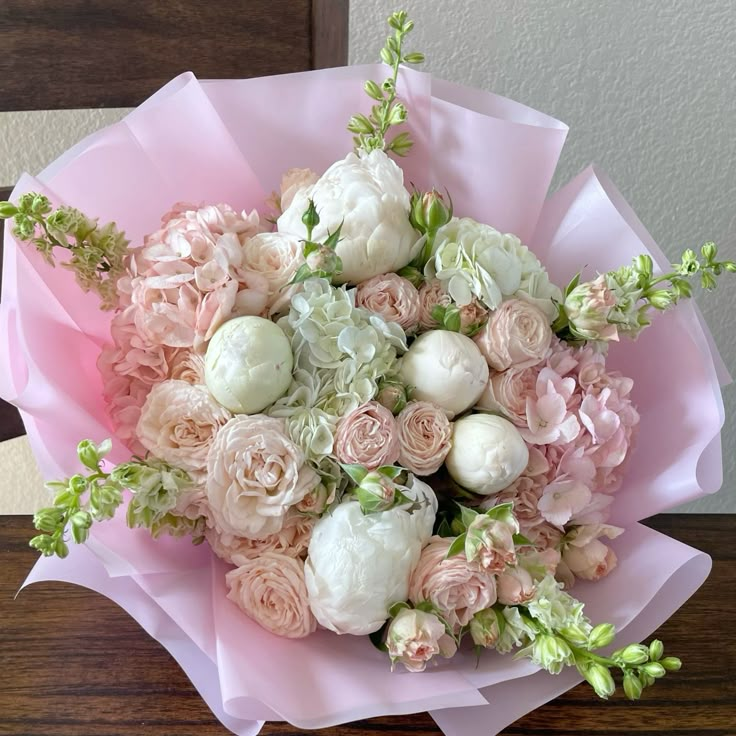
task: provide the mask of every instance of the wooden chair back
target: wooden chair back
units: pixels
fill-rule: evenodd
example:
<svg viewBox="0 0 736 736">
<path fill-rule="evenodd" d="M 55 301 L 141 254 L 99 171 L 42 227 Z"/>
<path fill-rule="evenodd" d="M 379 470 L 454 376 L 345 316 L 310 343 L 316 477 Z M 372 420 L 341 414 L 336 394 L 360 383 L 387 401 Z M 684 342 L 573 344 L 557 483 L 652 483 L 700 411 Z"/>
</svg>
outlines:
<svg viewBox="0 0 736 736">
<path fill-rule="evenodd" d="M 348 29 L 348 0 L 3 0 L 0 16 L 0 112 L 136 106 L 173 77 L 186 70 L 201 78 L 244 78 L 339 66 L 347 63 Z M 25 431 L 16 410 L 0 400 L 0 441 L 20 435 Z M 10 188 L 0 188 L 0 200 L 8 198 Z M 0 270 L 2 261 L 2 232 L 0 228 Z"/>
</svg>

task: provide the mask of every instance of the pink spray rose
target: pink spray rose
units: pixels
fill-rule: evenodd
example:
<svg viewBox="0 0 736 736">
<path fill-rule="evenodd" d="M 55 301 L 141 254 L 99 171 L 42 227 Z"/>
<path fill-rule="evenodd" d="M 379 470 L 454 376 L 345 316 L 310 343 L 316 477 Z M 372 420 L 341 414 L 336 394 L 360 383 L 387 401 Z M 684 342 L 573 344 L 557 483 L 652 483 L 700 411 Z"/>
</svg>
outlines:
<svg viewBox="0 0 736 736">
<path fill-rule="evenodd" d="M 247 615 L 267 630 L 279 636 L 291 638 L 303 638 L 316 631 L 316 621 L 310 610 L 304 576 L 304 564 L 302 560 L 275 552 L 267 551 L 256 558 L 247 560 L 239 567 L 227 573 L 226 582 L 229 591 L 227 596 Z"/>
<path fill-rule="evenodd" d="M 379 315 L 386 321 L 398 323 L 405 331 L 411 331 L 415 329 L 419 321 L 420 305 L 419 295 L 412 283 L 394 273 L 386 273 L 369 279 L 359 284 L 356 290 L 356 305 Z"/>
<path fill-rule="evenodd" d="M 454 638 L 447 633 L 444 625 L 435 614 L 407 608 L 403 608 L 391 622 L 387 632 L 386 645 L 393 664 L 398 662 L 411 672 L 422 672 L 430 660 L 437 654 L 448 659 L 455 654 L 457 647 Z"/>
<path fill-rule="evenodd" d="M 438 323 L 432 316 L 432 311 L 436 305 L 446 307 L 452 305 L 452 300 L 438 279 L 428 279 L 419 289 L 420 308 L 419 313 L 419 326 L 422 331 L 437 329 Z M 483 304 L 473 297 L 470 303 L 459 307 L 461 322 L 461 331 L 465 334 L 476 329 L 484 323 L 488 317 L 489 311 Z"/>
<path fill-rule="evenodd" d="M 396 418 L 398 439 L 400 447 L 399 462 L 402 466 L 419 476 L 427 476 L 438 471 L 450 450 L 451 444 L 452 427 L 443 409 L 431 402 L 423 401 L 415 401 L 408 404 Z"/>
<path fill-rule="evenodd" d="M 412 574 L 409 589 L 409 598 L 414 605 L 424 601 L 431 602 L 455 632 L 468 623 L 476 613 L 493 605 L 496 600 L 496 588 L 494 575 L 476 565 L 468 562 L 464 555 L 458 555 L 445 559 L 453 539 L 434 536 L 422 551 L 419 561 Z"/>
<path fill-rule="evenodd" d="M 536 384 L 538 371 L 535 367 L 525 368 L 512 367 L 502 372 L 496 372 L 491 374 L 486 388 L 477 403 L 476 408 L 483 410 L 499 413 L 518 427 L 527 427 L 527 398 L 536 399 Z"/>
<path fill-rule="evenodd" d="M 493 519 L 484 514 L 478 514 L 468 527 L 465 545 L 465 557 L 470 562 L 476 562 L 483 569 L 490 573 L 497 573 L 503 571 L 507 565 L 514 565 L 516 561 L 516 554 L 513 535 L 519 532 L 518 524 L 513 516 L 508 520 Z"/>
<path fill-rule="evenodd" d="M 498 371 L 504 371 L 513 366 L 518 369 L 536 365 L 544 359 L 550 345 L 552 333 L 547 316 L 536 307 L 522 300 L 511 299 L 504 302 L 492 313 L 484 328 L 473 338 L 491 367 Z"/>
<path fill-rule="evenodd" d="M 342 418 L 337 425 L 334 450 L 337 458 L 341 463 L 361 465 L 370 470 L 386 465 L 392 465 L 397 462 L 400 450 L 396 422 L 392 413 L 382 405 L 372 401 L 362 405 Z"/>
<path fill-rule="evenodd" d="M 612 549 L 596 538 L 583 547 L 571 546 L 567 547 L 563 553 L 562 559 L 575 577 L 590 581 L 596 581 L 610 573 L 617 566 L 617 557 Z"/>
<path fill-rule="evenodd" d="M 536 587 L 530 573 L 524 567 L 518 566 L 508 568 L 501 572 L 497 579 L 497 586 L 498 602 L 504 605 L 521 605 L 526 603 L 534 597 L 536 591 Z"/>
</svg>

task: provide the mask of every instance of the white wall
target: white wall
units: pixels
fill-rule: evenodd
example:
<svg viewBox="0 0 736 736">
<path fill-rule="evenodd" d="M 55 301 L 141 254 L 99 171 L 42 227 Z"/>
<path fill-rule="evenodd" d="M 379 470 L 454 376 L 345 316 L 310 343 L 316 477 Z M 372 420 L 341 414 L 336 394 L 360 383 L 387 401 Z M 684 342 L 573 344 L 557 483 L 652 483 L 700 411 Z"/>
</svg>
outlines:
<svg viewBox="0 0 736 736">
<path fill-rule="evenodd" d="M 571 129 L 554 186 L 560 185 L 593 160 L 608 172 L 665 251 L 675 259 L 682 249 L 712 239 L 719 243 L 724 254 L 736 260 L 736 13 L 731 0 L 434 0 L 352 0 L 350 46 L 352 63 L 375 61 L 385 35 L 383 21 L 393 9 L 405 8 L 416 22 L 411 45 L 427 54 L 425 69 L 445 78 L 502 93 L 566 121 Z M 119 117 L 125 111 L 74 111 L 61 113 L 0 114 L 0 184 L 11 184 L 22 170 L 36 171 L 88 132 Z M 736 513 L 736 388 L 725 389 L 727 421 L 724 431 L 725 486 L 722 492 L 687 508 L 694 510 Z M 736 333 L 729 320 L 736 318 L 736 279 L 726 288 L 700 300 L 728 366 L 736 370 Z"/>
</svg>

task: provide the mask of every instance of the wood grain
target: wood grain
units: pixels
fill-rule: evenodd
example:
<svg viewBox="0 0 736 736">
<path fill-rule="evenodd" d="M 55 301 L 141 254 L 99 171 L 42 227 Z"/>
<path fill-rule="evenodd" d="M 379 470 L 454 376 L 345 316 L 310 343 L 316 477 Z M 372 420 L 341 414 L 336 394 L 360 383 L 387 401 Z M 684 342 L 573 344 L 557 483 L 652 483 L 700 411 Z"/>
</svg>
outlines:
<svg viewBox="0 0 736 736">
<path fill-rule="evenodd" d="M 239 78 L 308 70 L 312 60 L 312 8 L 309 0 L 142 0 L 3 0 L 0 10 L 0 77 L 3 81 L 0 110 L 37 110 L 44 109 L 135 106 L 177 74 L 189 70 L 201 78 Z"/>
<path fill-rule="evenodd" d="M 0 733 L 16 736 L 180 736 L 226 736 L 229 732 L 216 721 L 174 660 L 131 619 L 106 598 L 71 586 L 47 583 L 35 585 L 12 599 L 36 556 L 26 545 L 32 531 L 29 517 L 0 517 L 0 663 Z M 703 588 L 657 632 L 670 653 L 682 655 L 685 668 L 661 682 L 640 702 L 632 705 L 619 694 L 606 703 L 600 702 L 582 685 L 519 720 L 503 732 L 503 736 L 662 736 L 736 736 L 736 639 L 732 633 L 736 615 L 736 556 L 731 539 L 736 517 L 723 515 L 672 515 L 655 517 L 647 524 L 710 554 L 714 559 L 713 572 Z M 380 718 L 313 732 L 318 736 L 377 736 L 381 734 L 408 734 L 428 736 L 441 733 L 426 713 L 402 717 Z M 263 736 L 295 736 L 304 732 L 284 724 L 267 724 Z"/>
</svg>

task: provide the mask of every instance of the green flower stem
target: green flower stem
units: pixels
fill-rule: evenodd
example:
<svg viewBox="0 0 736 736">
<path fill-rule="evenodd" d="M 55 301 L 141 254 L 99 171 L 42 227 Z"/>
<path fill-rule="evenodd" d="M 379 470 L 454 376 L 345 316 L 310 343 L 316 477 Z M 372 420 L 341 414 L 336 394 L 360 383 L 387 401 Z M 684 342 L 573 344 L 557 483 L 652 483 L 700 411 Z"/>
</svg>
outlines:
<svg viewBox="0 0 736 736">
<path fill-rule="evenodd" d="M 391 75 L 380 85 L 371 79 L 366 82 L 364 88 L 369 97 L 379 103 L 372 106 L 370 116 L 358 113 L 351 117 L 347 127 L 349 131 L 355 134 L 354 141 L 356 152 L 362 149 L 366 151 L 378 150 L 391 151 L 401 156 L 406 155 L 413 145 L 407 132 L 400 133 L 389 142 L 386 137 L 390 127 L 404 123 L 407 118 L 407 109 L 397 98 L 396 87 L 400 64 L 418 64 L 424 61 L 424 55 L 417 52 L 403 53 L 403 45 L 406 37 L 414 27 L 413 21 L 409 20 L 406 11 L 400 11 L 392 14 L 388 19 L 388 23 L 393 32 L 388 38 L 380 54 L 382 61 L 391 68 Z"/>
</svg>

